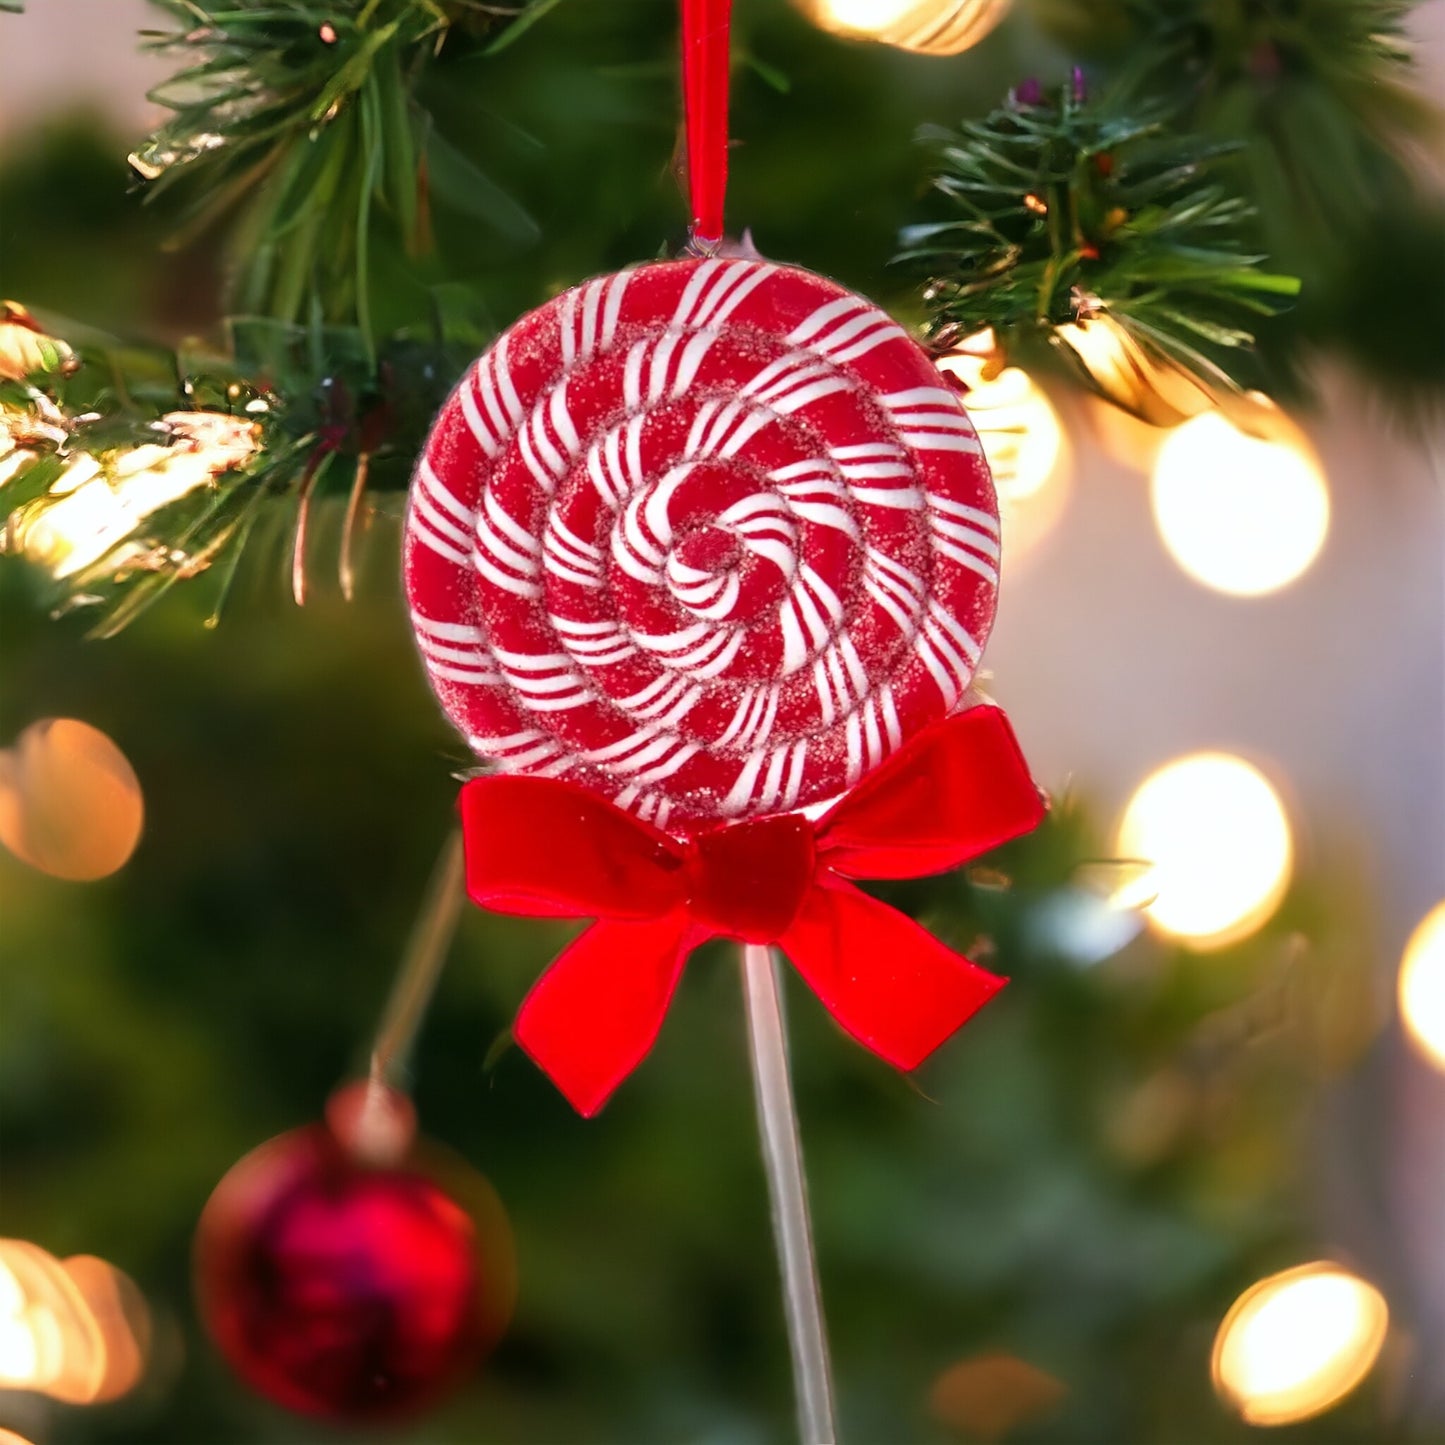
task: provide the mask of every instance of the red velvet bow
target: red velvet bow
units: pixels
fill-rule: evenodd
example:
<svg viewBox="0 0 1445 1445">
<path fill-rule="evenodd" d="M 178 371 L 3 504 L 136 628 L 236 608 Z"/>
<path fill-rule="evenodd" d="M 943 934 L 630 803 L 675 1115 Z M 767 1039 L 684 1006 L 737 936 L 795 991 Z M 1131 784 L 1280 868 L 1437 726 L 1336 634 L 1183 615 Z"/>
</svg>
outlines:
<svg viewBox="0 0 1445 1445">
<path fill-rule="evenodd" d="M 671 837 L 575 784 L 513 774 L 469 780 L 461 794 L 468 892 L 478 905 L 510 914 L 598 918 L 557 958 L 526 997 L 513 1030 L 517 1041 L 583 1115 L 593 1115 L 652 1047 L 689 952 L 714 935 L 780 946 L 840 1025 L 868 1048 L 901 1069 L 914 1069 L 1007 982 L 956 954 L 898 911 L 853 887 L 848 878 L 907 878 L 943 872 L 1037 826 L 1045 810 L 1005 716 L 995 707 L 978 707 L 936 725 L 866 778 L 815 823 L 795 812 L 717 827 L 684 841 Z"/>
</svg>

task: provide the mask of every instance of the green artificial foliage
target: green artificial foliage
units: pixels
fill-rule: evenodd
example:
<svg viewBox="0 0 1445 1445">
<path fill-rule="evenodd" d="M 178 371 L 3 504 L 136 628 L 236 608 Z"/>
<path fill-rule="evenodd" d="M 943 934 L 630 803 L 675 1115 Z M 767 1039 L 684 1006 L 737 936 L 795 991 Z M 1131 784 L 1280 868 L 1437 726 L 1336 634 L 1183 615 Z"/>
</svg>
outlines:
<svg viewBox="0 0 1445 1445">
<path fill-rule="evenodd" d="M 155 196 L 181 181 L 193 188 L 192 226 L 201 230 L 238 207 L 243 213 L 233 239 L 237 272 L 232 289 L 233 310 L 286 320 L 355 324 L 369 353 L 374 352 L 372 251 L 376 212 L 384 214 L 406 253 L 416 258 L 430 248 L 432 198 L 454 202 L 513 240 L 536 239 L 536 222 L 441 132 L 415 93 L 420 72 L 449 44 L 480 52 L 512 20 L 520 28 L 551 7 L 547 0 L 526 10 L 483 5 L 473 0 L 296 0 L 281 7 L 263 0 L 200 4 L 195 0 L 162 0 L 180 28 L 151 36 L 150 47 L 182 57 L 176 77 L 151 93 L 175 114 L 131 159 Z"/>
<path fill-rule="evenodd" d="M 436 244 L 437 227 L 485 225 L 512 249 L 538 240 L 537 223 L 472 157 L 476 137 L 449 140 L 435 110 L 469 122 L 443 72 L 456 63 L 470 76 L 552 10 L 555 0 L 503 7 L 463 0 L 347 0 L 343 3 L 159 0 L 178 28 L 146 35 L 150 48 L 180 57 L 178 74 L 151 94 L 175 114 L 129 161 L 146 183 L 146 199 L 169 207 L 175 227 L 170 244 L 183 247 L 226 227 L 230 274 L 225 299 L 229 318 L 210 348 L 138 346 L 63 320 L 54 324 L 80 339 L 77 369 L 0 383 L 9 431 L 33 459 L 4 484 L 6 530 L 0 548 L 24 553 L 72 482 L 71 464 L 90 456 L 114 484 L 140 448 L 186 441 L 166 418 L 194 411 L 238 413 L 257 428 L 253 455 L 160 510 L 83 567 L 65 570 L 48 590 L 54 606 L 84 610 L 96 636 L 112 636 L 179 581 L 207 574 L 216 580 L 216 617 L 246 548 L 255 538 L 290 533 L 292 592 L 302 600 L 316 555 L 308 531 L 311 501 L 335 489 L 350 493 L 352 505 L 334 565 L 349 592 L 349 553 L 374 491 L 402 489 L 432 417 L 466 362 L 490 339 L 477 294 L 452 280 Z"/>
<path fill-rule="evenodd" d="M 389 335 L 375 355 L 358 327 L 301 327 L 263 318 L 232 321 L 224 354 L 149 348 L 98 339 L 80 349 L 72 365 L 14 382 L 0 381 L 0 415 L 29 460 L 3 484 L 7 520 L 0 547 L 60 568 L 47 590 L 51 607 L 85 615 L 93 637 L 113 637 L 178 582 L 208 574 L 213 584 L 212 625 L 218 620 L 245 550 L 253 540 L 289 538 L 294 558 L 291 587 L 302 601 L 312 571 L 338 572 L 348 593 L 354 536 L 377 492 L 399 493 L 409 478 L 410 464 L 456 375 L 480 345 L 480 337 L 454 316 L 448 337 L 440 327 L 421 337 Z M 74 486 L 74 468 L 89 458 L 107 483 L 123 494 L 139 461 L 164 468 L 156 448 L 188 448 L 194 426 L 208 427 L 216 418 L 229 418 L 250 435 L 249 455 L 216 469 L 209 479 L 147 515 L 100 554 L 74 570 L 46 555 L 46 528 Z M 354 500 L 346 526 L 334 548 L 321 551 L 307 532 L 311 500 L 332 480 Z"/>
<path fill-rule="evenodd" d="M 1436 294 L 1445 237 L 1437 193 L 1420 161 L 1445 142 L 1445 111 L 1420 86 L 1406 27 L 1413 0 L 1132 0 L 1105 13 L 1089 0 L 1031 0 L 1031 12 L 1045 32 L 1086 63 L 1106 94 L 1120 107 L 1165 106 L 1178 125 L 1235 147 L 1222 175 L 1254 208 L 1249 242 L 1306 282 L 1296 325 L 1273 330 L 1267 347 L 1275 357 L 1320 346 L 1344 352 L 1369 377 L 1376 378 L 1391 409 L 1408 413 L 1438 400 L 1445 387 L 1445 346 L 1411 344 L 1409 358 L 1394 358 L 1379 346 L 1380 332 L 1408 332 L 1407 315 L 1433 314 L 1424 303 Z M 1378 311 L 1361 329 L 1351 297 L 1341 309 L 1341 293 L 1361 281 Z"/>
<path fill-rule="evenodd" d="M 1350 224 L 1392 184 L 1403 168 L 1406 148 L 1442 138 L 1441 114 L 1414 82 L 1413 61 L 1404 26 L 1411 0 L 1131 0 L 1123 8 L 1127 29 L 1110 74 L 1112 87 L 1126 103 L 1168 98 L 1184 123 L 1239 143 L 1238 163 L 1250 195 L 1256 198 L 1271 245 L 1305 253 L 1331 248 L 1330 229 Z M 1085 55 L 1095 51 L 1088 17 L 1078 13 L 1071 31 Z"/>
<path fill-rule="evenodd" d="M 945 218 L 904 228 L 900 261 L 928 270 L 929 333 L 941 348 L 991 327 L 1004 350 L 1057 339 L 1057 328 L 1107 314 L 1142 346 L 1186 369 L 1206 386 L 1225 387 L 1244 378 L 1256 318 L 1271 316 L 1299 290 L 1296 279 L 1267 272 L 1246 240 L 1251 208 L 1221 179 L 1221 163 L 1234 147 L 1177 133 L 1157 106 L 1131 116 L 1086 98 L 1078 80 L 1046 97 L 1035 87 L 1012 94 L 1007 104 L 984 118 L 920 133 L 936 163 L 932 185 Z"/>
</svg>

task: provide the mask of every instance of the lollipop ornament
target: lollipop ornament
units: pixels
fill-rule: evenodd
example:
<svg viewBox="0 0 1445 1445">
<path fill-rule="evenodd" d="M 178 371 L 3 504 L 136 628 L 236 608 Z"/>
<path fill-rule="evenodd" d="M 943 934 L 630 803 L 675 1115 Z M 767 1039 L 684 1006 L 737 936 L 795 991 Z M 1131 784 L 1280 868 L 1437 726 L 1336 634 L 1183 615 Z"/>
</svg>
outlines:
<svg viewBox="0 0 1445 1445">
<path fill-rule="evenodd" d="M 465 783 L 461 797 L 467 892 L 480 907 L 516 914 L 594 919 L 535 984 L 516 1017 L 515 1039 L 582 1114 L 595 1114 L 652 1047 L 690 952 L 713 936 L 739 942 L 754 1084 L 804 1442 L 836 1440 L 830 1373 L 776 973 L 784 955 L 847 1033 L 895 1067 L 916 1068 L 1004 984 L 853 883 L 944 872 L 1037 825 L 1044 808 L 1003 713 L 968 691 L 995 612 L 999 556 L 998 509 L 981 445 L 956 395 L 905 331 L 870 302 L 821 277 L 725 245 L 722 216 L 727 150 L 728 0 L 682 0 L 683 52 L 692 223 L 689 255 L 588 281 L 518 321 L 466 373 L 439 415 L 412 481 L 403 565 L 419 654 L 442 708 L 490 771 Z"/>
</svg>

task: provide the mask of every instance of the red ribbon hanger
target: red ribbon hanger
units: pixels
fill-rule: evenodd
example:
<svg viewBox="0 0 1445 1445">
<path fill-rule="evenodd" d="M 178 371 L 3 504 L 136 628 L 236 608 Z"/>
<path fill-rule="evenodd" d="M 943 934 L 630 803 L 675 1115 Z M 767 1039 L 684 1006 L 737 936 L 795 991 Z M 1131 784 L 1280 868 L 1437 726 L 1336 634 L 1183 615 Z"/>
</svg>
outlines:
<svg viewBox="0 0 1445 1445">
<path fill-rule="evenodd" d="M 681 0 L 682 53 L 688 177 L 693 243 L 701 250 L 714 251 L 723 239 L 723 221 L 728 162 L 728 99 L 730 56 L 730 20 L 732 0 Z"/>
<path fill-rule="evenodd" d="M 578 785 L 517 774 L 469 780 L 460 794 L 468 893 L 482 907 L 509 914 L 597 918 L 542 975 L 523 1004 L 514 1029 L 516 1040 L 582 1114 L 592 1116 L 651 1049 L 690 951 L 713 936 L 780 946 L 844 1031 L 897 1068 L 914 1069 L 1006 983 L 948 948 L 907 917 L 854 887 L 851 878 L 912 878 L 947 871 L 1037 826 L 1046 810 L 1002 710 L 986 705 L 934 725 L 862 781 L 815 823 L 797 812 L 719 826 L 685 841 L 671 837 Z"/>
</svg>

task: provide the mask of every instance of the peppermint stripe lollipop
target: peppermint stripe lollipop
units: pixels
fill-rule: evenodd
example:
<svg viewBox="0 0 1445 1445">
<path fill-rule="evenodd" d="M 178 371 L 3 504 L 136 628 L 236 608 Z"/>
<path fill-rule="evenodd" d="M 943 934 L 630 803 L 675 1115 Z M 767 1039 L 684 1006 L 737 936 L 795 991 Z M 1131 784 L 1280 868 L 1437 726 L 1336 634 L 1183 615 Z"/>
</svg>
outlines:
<svg viewBox="0 0 1445 1445">
<path fill-rule="evenodd" d="M 999 548 L 996 502 L 980 443 L 958 399 L 906 332 L 869 302 L 813 274 L 751 258 L 657 263 L 585 283 L 520 320 L 468 372 L 440 414 L 412 482 L 404 570 L 416 634 L 435 694 L 473 749 L 505 770 L 573 780 L 673 832 L 800 807 L 841 793 L 963 698 L 994 616 Z"/>
</svg>

